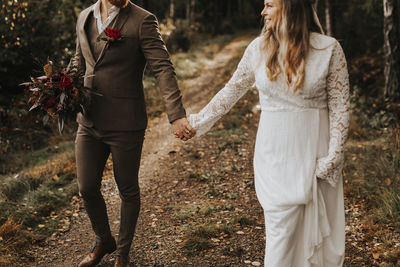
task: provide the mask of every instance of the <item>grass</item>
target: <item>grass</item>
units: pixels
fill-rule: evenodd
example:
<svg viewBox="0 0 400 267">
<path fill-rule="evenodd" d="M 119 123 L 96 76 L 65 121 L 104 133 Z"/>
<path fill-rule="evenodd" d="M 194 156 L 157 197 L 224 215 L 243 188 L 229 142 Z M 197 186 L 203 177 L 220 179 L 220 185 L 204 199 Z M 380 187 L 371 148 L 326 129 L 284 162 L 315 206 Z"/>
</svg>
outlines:
<svg viewBox="0 0 400 267">
<path fill-rule="evenodd" d="M 230 204 L 228 204 L 224 206 L 208 207 L 200 210 L 200 213 L 205 216 L 207 216 L 211 214 L 223 211 L 230 211 L 234 210 L 234 207 Z"/>
<path fill-rule="evenodd" d="M 214 185 L 210 185 L 209 183 L 209 189 L 205 194 L 206 196 L 211 197 L 216 197 L 220 195 L 221 193 Z"/>
<path fill-rule="evenodd" d="M 207 216 L 217 212 L 219 212 L 223 209 L 221 208 L 223 207 L 219 206 L 214 208 L 208 207 L 200 211 L 202 215 Z"/>
<path fill-rule="evenodd" d="M 395 222 L 400 222 L 400 149 L 398 141 L 399 135 L 399 130 L 393 129 L 386 136 L 386 141 L 374 140 L 376 141 L 358 142 L 350 141 L 346 153 L 346 158 L 344 170 L 347 183 L 351 189 L 347 193 L 357 198 L 359 196 L 367 201 L 369 208 L 371 209 L 370 216 L 375 222 L 384 224 Z"/>
<path fill-rule="evenodd" d="M 212 244 L 207 238 L 205 238 L 194 236 L 189 236 L 185 241 L 182 248 L 184 252 L 187 256 L 191 256 L 198 255 L 201 251 L 206 250 L 214 246 Z"/>
<path fill-rule="evenodd" d="M 397 266 L 400 255 L 400 251 L 397 244 L 400 237 L 400 194 L 400 127 L 393 126 L 391 128 L 376 130 L 365 127 L 354 127 L 350 130 L 356 129 L 357 133 L 364 133 L 365 137 L 359 134 L 353 135 L 347 145 L 345 154 L 346 158 L 344 168 L 345 194 L 351 202 L 365 201 L 366 207 L 368 211 L 367 215 L 362 218 L 362 223 L 368 230 L 369 235 L 382 244 L 375 248 L 383 252 L 381 255 L 387 266 Z M 371 135 L 366 133 L 371 131 Z"/>
<path fill-rule="evenodd" d="M 244 132 L 242 128 L 236 128 L 227 130 L 223 129 L 215 129 L 206 134 L 207 136 L 214 137 L 229 137 L 233 135 L 242 135 Z"/>
<path fill-rule="evenodd" d="M 17 174 L 1 177 L 0 182 L 0 255 L 1 260 L 0 264 L 15 264 L 15 262 L 21 263 L 29 261 L 30 259 L 26 252 L 27 247 L 34 243 L 40 242 L 56 230 L 58 224 L 58 220 L 50 220 L 49 215 L 58 211 L 67 205 L 72 197 L 77 194 L 77 186 L 75 180 L 75 165 L 73 162 L 73 153 L 70 144 L 66 143 L 61 146 L 67 151 L 63 152 L 60 148 L 50 149 L 42 149 L 34 154 L 38 156 L 34 161 L 36 165 L 31 161 L 28 165 L 33 167 L 26 168 Z"/>
<path fill-rule="evenodd" d="M 201 251 L 214 247 L 210 239 L 217 237 L 222 234 L 226 234 L 231 235 L 233 231 L 232 227 L 228 225 L 222 225 L 222 226 L 214 224 L 207 225 L 203 225 L 190 228 L 188 232 L 186 233 L 185 240 L 182 247 L 183 251 L 188 256 L 200 255 Z"/>
<path fill-rule="evenodd" d="M 204 183 L 213 183 L 217 182 L 221 180 L 221 178 L 215 174 L 209 172 L 199 173 L 190 172 L 188 175 L 189 180 L 190 179 L 194 179 L 199 182 Z"/>
<path fill-rule="evenodd" d="M 42 163 L 53 156 L 58 154 L 61 152 L 73 149 L 74 143 L 70 140 L 73 138 L 71 133 L 64 133 L 64 135 L 56 135 L 47 139 L 48 145 L 40 149 L 34 150 L 24 150 L 14 151 L 0 156 L 0 183 L 2 179 L 1 174 L 6 175 L 10 173 L 16 173 L 25 168 L 29 168 L 38 165 Z"/>
<path fill-rule="evenodd" d="M 236 153 L 238 150 L 238 148 L 240 144 L 243 144 L 243 142 L 242 140 L 238 138 L 239 139 L 224 141 L 226 140 L 221 140 L 217 142 L 218 148 L 221 151 L 223 151 L 227 149 L 231 149 L 235 151 Z"/>
<path fill-rule="evenodd" d="M 59 154 L 54 153 L 47 155 L 42 155 L 37 152 L 38 158 L 35 160 L 38 164 L 32 167 L 26 168 L 22 171 L 16 174 L 0 176 L 0 201 L 5 200 L 14 202 L 20 200 L 27 192 L 36 190 L 40 185 L 53 179 L 55 180 L 65 173 L 69 173 L 73 176 L 74 169 L 72 165 L 74 155 L 71 147 L 65 146 L 65 153 L 61 150 L 57 150 Z M 46 154 L 48 149 L 43 149 Z M 2 222 L 1 215 L 0 216 L 0 223 Z M 33 166 L 33 163 L 29 164 Z"/>
<path fill-rule="evenodd" d="M 173 214 L 171 217 L 172 220 L 177 221 L 184 222 L 188 219 L 192 217 L 192 214 L 186 211 L 182 210 L 181 211 L 181 212 L 177 214 Z"/>
<path fill-rule="evenodd" d="M 201 159 L 202 155 L 202 153 L 196 150 L 189 149 L 185 149 L 185 151 L 188 157 L 198 160 Z"/>
<path fill-rule="evenodd" d="M 23 228 L 24 227 L 20 224 L 15 223 L 10 217 L 5 223 L 0 226 L 0 266 L 20 266 L 21 262 L 25 262 L 26 259 L 21 260 L 21 258 L 18 254 L 18 250 L 24 250 L 33 243 L 34 238 L 32 234 Z"/>
<path fill-rule="evenodd" d="M 253 219 L 251 219 L 245 216 L 235 216 L 232 222 L 232 224 L 240 224 L 241 227 L 253 225 L 255 224 L 255 220 Z"/>
<path fill-rule="evenodd" d="M 236 199 L 238 197 L 239 193 L 237 192 L 230 192 L 226 194 L 226 198 L 232 200 Z"/>
<path fill-rule="evenodd" d="M 225 246 L 222 248 L 222 252 L 224 255 L 231 256 L 241 257 L 242 255 L 246 254 L 246 250 L 241 247 L 237 246 L 238 247 L 230 246 Z"/>
<path fill-rule="evenodd" d="M 218 232 L 217 228 L 213 225 L 209 225 L 207 226 L 200 226 L 190 229 L 190 230 L 186 235 L 184 243 L 182 247 L 186 255 L 190 256 L 197 255 L 203 250 L 210 249 L 208 248 L 214 247 L 209 239 L 216 236 Z"/>
</svg>

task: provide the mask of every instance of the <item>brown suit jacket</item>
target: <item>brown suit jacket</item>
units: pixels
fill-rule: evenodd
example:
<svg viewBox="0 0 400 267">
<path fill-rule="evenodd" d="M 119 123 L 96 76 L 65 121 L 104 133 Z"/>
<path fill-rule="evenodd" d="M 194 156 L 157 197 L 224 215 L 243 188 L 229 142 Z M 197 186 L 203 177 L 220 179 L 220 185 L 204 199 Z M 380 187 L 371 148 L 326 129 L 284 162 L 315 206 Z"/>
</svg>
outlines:
<svg viewBox="0 0 400 267">
<path fill-rule="evenodd" d="M 157 79 L 164 101 L 168 117 L 170 122 L 187 116 L 181 101 L 181 94 L 178 86 L 175 72 L 165 45 L 161 37 L 156 16 L 130 2 L 128 6 L 122 9 L 116 19 L 114 28 L 120 31 L 124 39 L 111 43 L 107 47 L 105 41 L 99 41 L 104 43 L 99 57 L 95 59 L 92 52 L 85 28 L 89 16 L 93 16 L 93 6 L 83 10 L 79 16 L 76 29 L 77 33 L 77 44 L 74 62 L 77 67 L 85 72 L 84 85 L 102 94 L 102 96 L 93 95 L 91 103 L 84 115 L 80 112 L 77 117 L 77 122 L 88 127 L 94 126 L 102 130 L 127 131 L 146 129 L 147 119 L 142 80 L 146 63 Z M 99 37 L 105 37 L 104 32 Z"/>
</svg>

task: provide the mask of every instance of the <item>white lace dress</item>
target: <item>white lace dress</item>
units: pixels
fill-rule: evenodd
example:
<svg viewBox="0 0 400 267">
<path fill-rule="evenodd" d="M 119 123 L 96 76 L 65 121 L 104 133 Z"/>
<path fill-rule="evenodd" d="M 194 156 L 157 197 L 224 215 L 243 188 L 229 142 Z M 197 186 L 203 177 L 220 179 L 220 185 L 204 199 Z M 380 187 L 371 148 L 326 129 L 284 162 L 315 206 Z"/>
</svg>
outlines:
<svg viewBox="0 0 400 267">
<path fill-rule="evenodd" d="M 307 60 L 304 86 L 295 93 L 288 86 L 283 75 L 273 82 L 267 78 L 265 64 L 260 60 L 261 54 L 260 49 L 261 37 L 256 38 L 247 48 L 232 78 L 198 114 L 189 115 L 190 124 L 197 130 L 198 135 L 205 134 L 254 84 L 258 90 L 262 110 L 258 130 L 254 158 L 255 185 L 257 196 L 264 210 L 266 226 L 266 243 L 265 266 L 272 267 L 304 267 L 313 266 L 330 267 L 343 266 L 345 241 L 345 230 L 342 173 L 344 147 L 347 136 L 349 121 L 349 86 L 346 60 L 340 44 L 333 38 L 312 32 L 310 40 L 312 47 Z"/>
</svg>

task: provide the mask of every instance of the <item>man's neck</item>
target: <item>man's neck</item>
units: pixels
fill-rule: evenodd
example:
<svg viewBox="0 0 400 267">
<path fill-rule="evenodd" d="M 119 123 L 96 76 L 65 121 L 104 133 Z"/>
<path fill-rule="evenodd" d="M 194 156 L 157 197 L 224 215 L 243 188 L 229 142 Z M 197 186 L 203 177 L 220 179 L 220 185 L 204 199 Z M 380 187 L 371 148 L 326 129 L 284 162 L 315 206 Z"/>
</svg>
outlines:
<svg viewBox="0 0 400 267">
<path fill-rule="evenodd" d="M 100 5 L 100 14 L 101 12 L 102 21 L 103 21 L 109 16 L 108 11 L 113 5 L 107 0 L 101 0 Z"/>
</svg>

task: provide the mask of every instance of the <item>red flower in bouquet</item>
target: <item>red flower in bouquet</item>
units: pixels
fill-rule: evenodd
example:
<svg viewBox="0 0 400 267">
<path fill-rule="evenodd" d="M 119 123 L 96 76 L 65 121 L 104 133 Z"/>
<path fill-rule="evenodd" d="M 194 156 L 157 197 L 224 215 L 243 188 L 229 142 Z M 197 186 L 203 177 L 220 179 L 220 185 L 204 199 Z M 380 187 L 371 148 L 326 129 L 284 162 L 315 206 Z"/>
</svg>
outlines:
<svg viewBox="0 0 400 267">
<path fill-rule="evenodd" d="M 59 83 L 59 87 L 61 88 L 65 88 L 71 85 L 72 83 L 71 79 L 67 76 L 63 75 L 65 76 L 61 76 Z"/>
<path fill-rule="evenodd" d="M 50 97 L 45 103 L 43 107 L 46 109 L 48 109 L 54 106 L 55 104 L 55 97 Z"/>
</svg>

